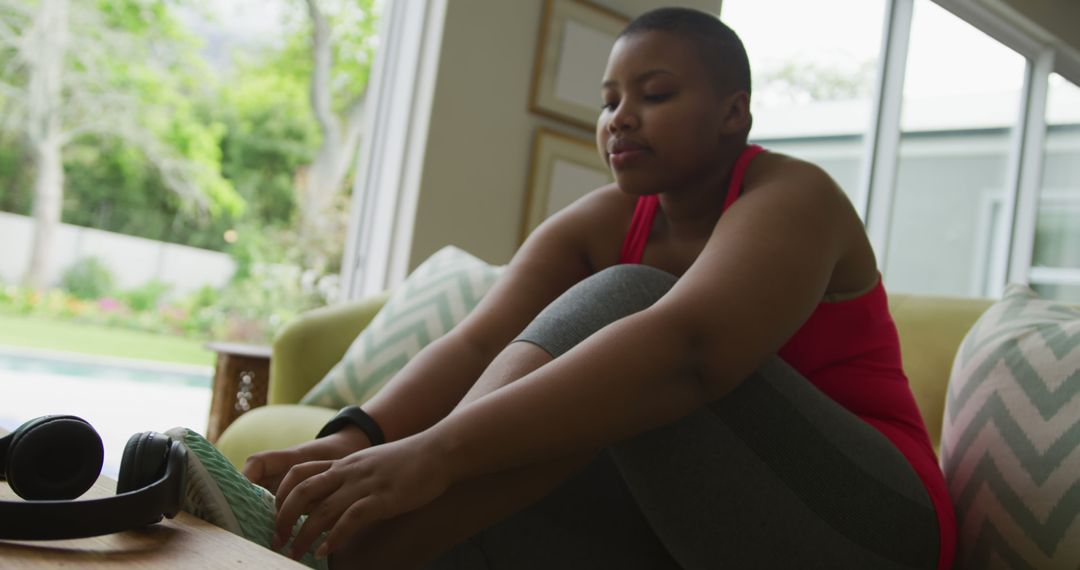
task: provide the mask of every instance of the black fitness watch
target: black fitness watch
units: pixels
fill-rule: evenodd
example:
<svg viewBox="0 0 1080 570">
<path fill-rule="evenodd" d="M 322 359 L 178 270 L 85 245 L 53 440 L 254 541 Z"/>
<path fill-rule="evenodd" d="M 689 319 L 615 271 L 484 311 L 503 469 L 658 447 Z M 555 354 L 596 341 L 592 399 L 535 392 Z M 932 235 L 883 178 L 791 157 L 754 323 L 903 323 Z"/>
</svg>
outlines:
<svg viewBox="0 0 1080 570">
<path fill-rule="evenodd" d="M 349 425 L 354 425 L 364 432 L 373 446 L 382 444 L 386 442 L 385 435 L 376 421 L 358 406 L 352 405 L 344 408 L 321 429 L 315 439 L 322 438 L 335 433 Z"/>
</svg>

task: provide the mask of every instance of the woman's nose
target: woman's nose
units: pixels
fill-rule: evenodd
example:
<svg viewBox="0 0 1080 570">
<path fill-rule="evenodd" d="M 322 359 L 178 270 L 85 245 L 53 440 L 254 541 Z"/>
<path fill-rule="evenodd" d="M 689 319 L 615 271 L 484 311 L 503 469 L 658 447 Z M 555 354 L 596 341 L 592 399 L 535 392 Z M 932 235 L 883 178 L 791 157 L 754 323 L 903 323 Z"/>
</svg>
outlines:
<svg viewBox="0 0 1080 570">
<path fill-rule="evenodd" d="M 628 104 L 622 103 L 614 110 L 608 123 L 608 128 L 610 132 L 615 133 L 631 130 L 637 126 L 639 121 L 633 109 Z"/>
</svg>

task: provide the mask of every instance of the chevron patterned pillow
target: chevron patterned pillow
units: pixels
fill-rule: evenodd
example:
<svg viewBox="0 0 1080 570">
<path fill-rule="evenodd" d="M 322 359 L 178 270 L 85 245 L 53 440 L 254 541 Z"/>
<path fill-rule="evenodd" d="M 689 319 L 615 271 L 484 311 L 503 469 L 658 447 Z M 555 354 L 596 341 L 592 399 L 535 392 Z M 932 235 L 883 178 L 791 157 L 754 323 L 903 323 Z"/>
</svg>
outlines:
<svg viewBox="0 0 1080 570">
<path fill-rule="evenodd" d="M 426 345 L 445 334 L 465 318 L 494 283 L 501 270 L 453 246 L 447 246 L 435 253 L 412 272 L 394 291 L 380 311 L 352 343 L 341 360 L 302 398 L 300 403 L 335 408 L 362 403 L 371 397 L 397 372 Z"/>
<path fill-rule="evenodd" d="M 951 375 L 942 434 L 942 462 L 956 511 L 959 528 L 958 568 L 993 568 L 1080 569 L 1080 312 L 1061 303 L 1040 299 L 1036 293 L 1024 285 L 1009 285 L 1003 297 L 981 316 L 960 345 Z"/>
</svg>

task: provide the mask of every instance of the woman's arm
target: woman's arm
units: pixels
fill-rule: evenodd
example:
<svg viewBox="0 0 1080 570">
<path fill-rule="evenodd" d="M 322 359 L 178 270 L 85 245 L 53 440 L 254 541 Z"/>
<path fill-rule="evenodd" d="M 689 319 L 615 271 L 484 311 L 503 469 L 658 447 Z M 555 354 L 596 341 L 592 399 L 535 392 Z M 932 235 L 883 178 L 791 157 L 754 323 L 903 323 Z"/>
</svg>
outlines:
<svg viewBox="0 0 1080 570">
<path fill-rule="evenodd" d="M 546 366 L 456 412 L 420 436 L 448 461 L 449 483 L 603 446 L 677 419 L 728 392 L 772 354 L 799 328 L 821 299 L 840 258 L 851 249 L 853 227 L 861 233 L 861 226 L 839 189 L 817 168 L 801 168 L 794 177 L 759 188 L 739 200 L 724 216 L 698 260 L 667 295 L 651 308 L 611 324 Z"/>
<path fill-rule="evenodd" d="M 585 244 L 589 243 L 587 232 L 597 215 L 611 208 L 605 203 L 605 189 L 586 196 L 540 226 L 518 252 L 496 284 L 469 316 L 448 334 L 424 348 L 371 399 L 362 406 L 380 425 L 388 441 L 399 440 L 429 427 L 444 417 L 456 406 L 503 346 L 511 340 L 540 309 L 589 272 Z M 242 471 L 252 481 L 276 492 L 287 473 L 296 466 L 306 462 L 338 459 L 370 445 L 366 435 L 356 427 L 347 427 L 336 434 L 286 449 L 261 452 L 249 457 Z"/>
<path fill-rule="evenodd" d="M 542 309 L 574 284 L 588 276 L 592 270 L 587 252 L 596 232 L 597 219 L 612 218 L 613 197 L 624 202 L 626 198 L 607 188 L 593 192 L 546 221 L 532 233 L 516 254 L 498 281 L 466 319 L 445 336 L 429 345 L 415 357 L 374 397 L 363 407 L 380 425 L 390 442 L 427 429 L 452 411 L 495 357 Z"/>
</svg>

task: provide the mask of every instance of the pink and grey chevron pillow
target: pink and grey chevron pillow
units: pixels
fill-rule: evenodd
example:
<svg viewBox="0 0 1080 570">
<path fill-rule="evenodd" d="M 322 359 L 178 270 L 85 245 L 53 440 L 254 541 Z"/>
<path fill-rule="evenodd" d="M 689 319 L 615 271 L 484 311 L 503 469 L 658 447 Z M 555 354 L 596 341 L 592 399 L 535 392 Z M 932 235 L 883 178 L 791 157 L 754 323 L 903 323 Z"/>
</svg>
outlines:
<svg viewBox="0 0 1080 570">
<path fill-rule="evenodd" d="M 355 339 L 339 362 L 302 398 L 300 403 L 335 408 L 362 403 L 372 396 L 415 355 L 425 346 L 448 332 L 470 312 L 494 283 L 501 270 L 454 246 L 446 246 L 427 259 L 410 274 L 403 283 L 395 288 L 390 297 L 371 322 Z"/>
<path fill-rule="evenodd" d="M 958 569 L 999 568 L 1080 569 L 1080 312 L 1064 304 L 1042 299 L 1026 285 L 1009 285 L 1003 297 L 981 316 L 960 345 L 951 375 L 942 434 L 942 461 L 959 524 Z"/>
</svg>

